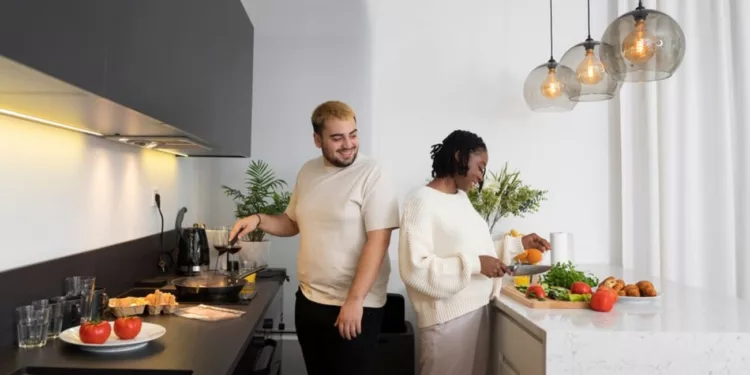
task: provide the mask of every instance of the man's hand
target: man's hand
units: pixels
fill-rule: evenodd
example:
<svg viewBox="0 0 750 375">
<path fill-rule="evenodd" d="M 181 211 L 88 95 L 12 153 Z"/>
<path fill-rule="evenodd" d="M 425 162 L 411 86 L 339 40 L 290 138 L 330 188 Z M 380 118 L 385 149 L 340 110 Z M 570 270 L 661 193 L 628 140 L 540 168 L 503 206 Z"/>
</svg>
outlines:
<svg viewBox="0 0 750 375">
<path fill-rule="evenodd" d="M 247 217 L 241 219 L 236 222 L 233 227 L 231 231 L 229 236 L 229 240 L 233 239 L 236 237 L 240 238 L 248 234 L 258 228 L 259 222 L 259 217 L 256 213 Z"/>
<path fill-rule="evenodd" d="M 356 336 L 362 332 L 361 324 L 363 313 L 363 302 L 359 301 L 347 300 L 341 308 L 334 326 L 337 327 L 342 338 L 349 340 L 356 338 Z"/>
<path fill-rule="evenodd" d="M 508 272 L 506 265 L 502 263 L 499 259 L 491 256 L 482 255 L 479 256 L 481 267 L 481 273 L 490 278 L 495 277 L 501 277 Z"/>
<path fill-rule="evenodd" d="M 550 243 L 545 239 L 541 237 L 534 233 L 522 236 L 522 242 L 524 249 L 528 249 L 533 248 L 537 249 L 543 252 L 548 251 L 552 248 L 551 247 Z"/>
</svg>

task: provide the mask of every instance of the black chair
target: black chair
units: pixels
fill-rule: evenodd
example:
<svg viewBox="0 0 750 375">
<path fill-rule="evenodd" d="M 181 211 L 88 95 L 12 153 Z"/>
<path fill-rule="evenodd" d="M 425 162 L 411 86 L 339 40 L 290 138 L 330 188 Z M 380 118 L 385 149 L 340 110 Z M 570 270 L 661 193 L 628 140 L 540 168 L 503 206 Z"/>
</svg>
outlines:
<svg viewBox="0 0 750 375">
<path fill-rule="evenodd" d="M 416 375 L 415 338 L 413 325 L 409 322 L 405 320 L 405 300 L 403 296 L 399 294 L 388 293 L 387 296 L 381 333 L 378 338 L 378 374 L 389 375 Z"/>
</svg>

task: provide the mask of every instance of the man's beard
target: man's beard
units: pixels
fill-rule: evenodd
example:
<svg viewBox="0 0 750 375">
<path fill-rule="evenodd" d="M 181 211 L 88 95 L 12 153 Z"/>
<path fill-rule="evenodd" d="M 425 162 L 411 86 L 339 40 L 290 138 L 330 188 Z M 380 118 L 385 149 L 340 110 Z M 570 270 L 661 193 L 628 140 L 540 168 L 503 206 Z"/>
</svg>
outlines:
<svg viewBox="0 0 750 375">
<path fill-rule="evenodd" d="M 356 159 L 358 155 L 358 148 L 353 149 L 353 154 L 351 160 L 347 161 L 341 161 L 333 157 L 329 157 L 329 152 L 325 149 L 322 150 L 323 157 L 331 164 L 336 167 L 342 168 L 347 167 L 352 164 Z M 334 156 L 337 154 L 337 150 L 332 153 Z"/>
</svg>

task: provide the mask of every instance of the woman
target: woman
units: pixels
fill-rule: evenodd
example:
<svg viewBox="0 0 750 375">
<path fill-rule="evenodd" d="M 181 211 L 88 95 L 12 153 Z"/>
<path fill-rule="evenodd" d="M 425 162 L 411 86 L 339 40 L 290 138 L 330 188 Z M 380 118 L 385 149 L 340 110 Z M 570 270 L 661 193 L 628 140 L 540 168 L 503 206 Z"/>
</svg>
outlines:
<svg viewBox="0 0 750 375">
<path fill-rule="evenodd" d="M 456 130 L 439 144 L 432 147 L 432 181 L 417 190 L 406 200 L 400 228 L 399 253 L 400 275 L 406 286 L 409 298 L 417 314 L 420 333 L 420 375 L 486 374 L 489 352 L 489 303 L 493 289 L 493 278 L 502 277 L 507 269 L 497 256 L 507 251 L 511 257 L 531 246 L 545 250 L 549 249 L 549 243 L 534 234 L 519 238 L 504 236 L 503 246 L 496 251 L 486 223 L 471 205 L 466 192 L 475 187 L 481 189 L 488 160 L 487 148 L 482 139 L 472 132 Z"/>
</svg>

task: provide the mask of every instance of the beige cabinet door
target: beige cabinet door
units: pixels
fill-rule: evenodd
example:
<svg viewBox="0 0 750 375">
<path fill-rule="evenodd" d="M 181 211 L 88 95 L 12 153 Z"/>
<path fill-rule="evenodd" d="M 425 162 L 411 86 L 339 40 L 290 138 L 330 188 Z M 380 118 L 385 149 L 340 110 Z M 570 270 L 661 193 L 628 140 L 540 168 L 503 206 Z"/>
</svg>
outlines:
<svg viewBox="0 0 750 375">
<path fill-rule="evenodd" d="M 532 334 L 509 316 L 493 306 L 492 327 L 492 354 L 492 375 L 545 375 L 545 358 L 544 345 L 541 339 Z"/>
</svg>

